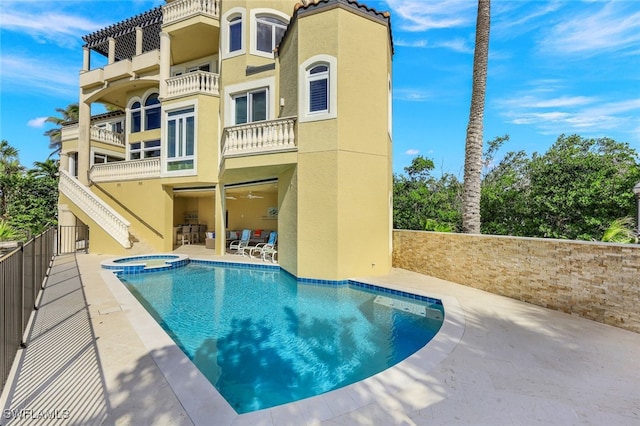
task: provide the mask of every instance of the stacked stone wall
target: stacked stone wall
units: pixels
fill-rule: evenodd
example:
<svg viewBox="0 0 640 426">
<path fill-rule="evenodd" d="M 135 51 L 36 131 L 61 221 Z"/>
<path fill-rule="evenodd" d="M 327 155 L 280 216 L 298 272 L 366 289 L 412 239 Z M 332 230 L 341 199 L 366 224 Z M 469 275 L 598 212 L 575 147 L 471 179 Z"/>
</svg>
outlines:
<svg viewBox="0 0 640 426">
<path fill-rule="evenodd" d="M 421 273 L 552 309 L 579 316 L 640 333 L 640 245 L 636 245 L 530 238 L 394 230 L 393 266 Z"/>
</svg>

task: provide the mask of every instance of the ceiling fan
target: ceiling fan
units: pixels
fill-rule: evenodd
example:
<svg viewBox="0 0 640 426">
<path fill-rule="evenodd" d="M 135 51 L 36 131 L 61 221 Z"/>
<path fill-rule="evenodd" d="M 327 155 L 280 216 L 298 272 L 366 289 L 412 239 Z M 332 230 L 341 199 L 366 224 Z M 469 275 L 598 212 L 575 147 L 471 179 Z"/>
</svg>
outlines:
<svg viewBox="0 0 640 426">
<path fill-rule="evenodd" d="M 265 198 L 262 196 L 253 194 L 250 190 L 247 195 L 242 197 L 242 198 L 251 199 L 260 199 Z"/>
<path fill-rule="evenodd" d="M 228 200 L 236 200 L 237 198 L 235 196 L 231 195 L 226 195 L 225 199 L 226 198 Z"/>
</svg>

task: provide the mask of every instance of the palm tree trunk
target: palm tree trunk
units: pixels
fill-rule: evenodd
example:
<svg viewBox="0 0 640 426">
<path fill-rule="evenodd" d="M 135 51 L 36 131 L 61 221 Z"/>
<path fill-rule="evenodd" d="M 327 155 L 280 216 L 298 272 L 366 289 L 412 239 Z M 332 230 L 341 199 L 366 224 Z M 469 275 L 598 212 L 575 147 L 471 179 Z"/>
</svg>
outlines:
<svg viewBox="0 0 640 426">
<path fill-rule="evenodd" d="M 475 49 L 474 55 L 472 92 L 470 113 L 466 136 L 463 199 L 463 232 L 480 234 L 480 196 L 482 161 L 483 129 L 484 106 L 485 100 L 488 59 L 490 24 L 490 0 L 478 0 Z"/>
</svg>

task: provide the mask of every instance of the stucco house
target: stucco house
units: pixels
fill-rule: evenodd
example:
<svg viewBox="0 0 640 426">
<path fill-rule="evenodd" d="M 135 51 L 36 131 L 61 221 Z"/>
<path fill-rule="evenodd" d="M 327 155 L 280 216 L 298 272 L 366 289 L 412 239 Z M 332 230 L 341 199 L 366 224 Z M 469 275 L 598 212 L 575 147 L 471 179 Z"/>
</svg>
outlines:
<svg viewBox="0 0 640 426">
<path fill-rule="evenodd" d="M 189 242 L 204 245 L 204 235 L 216 235 L 211 250 L 217 254 L 226 253 L 230 231 L 249 229 L 263 233 L 278 231 L 278 263 L 294 276 L 340 281 L 352 276 L 387 274 L 391 267 L 392 193 L 392 136 L 391 113 L 393 48 L 389 15 L 352 0 L 167 0 L 166 4 L 85 36 L 83 68 L 80 73 L 79 120 L 63 127 L 60 172 L 59 224 L 63 225 L 88 224 L 91 252 L 119 254 L 170 251 L 185 241 L 180 238 L 184 225 L 196 225 L 201 232 Z M 108 112 L 92 115 L 99 105 L 108 105 Z"/>
</svg>

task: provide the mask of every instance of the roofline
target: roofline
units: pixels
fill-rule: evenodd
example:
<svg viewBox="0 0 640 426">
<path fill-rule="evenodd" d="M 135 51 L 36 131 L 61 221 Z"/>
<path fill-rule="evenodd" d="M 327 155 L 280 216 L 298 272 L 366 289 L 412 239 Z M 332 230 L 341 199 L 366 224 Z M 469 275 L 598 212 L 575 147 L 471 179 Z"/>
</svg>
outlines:
<svg viewBox="0 0 640 426">
<path fill-rule="evenodd" d="M 325 11 L 335 8 L 342 8 L 353 12 L 368 19 L 378 22 L 387 26 L 388 30 L 390 46 L 392 56 L 394 53 L 394 48 L 391 21 L 391 14 L 387 11 L 381 12 L 373 8 L 354 0 L 302 0 L 302 3 L 298 2 L 294 7 L 294 13 L 281 40 L 280 44 L 286 39 L 290 29 L 298 17 Z"/>
</svg>

